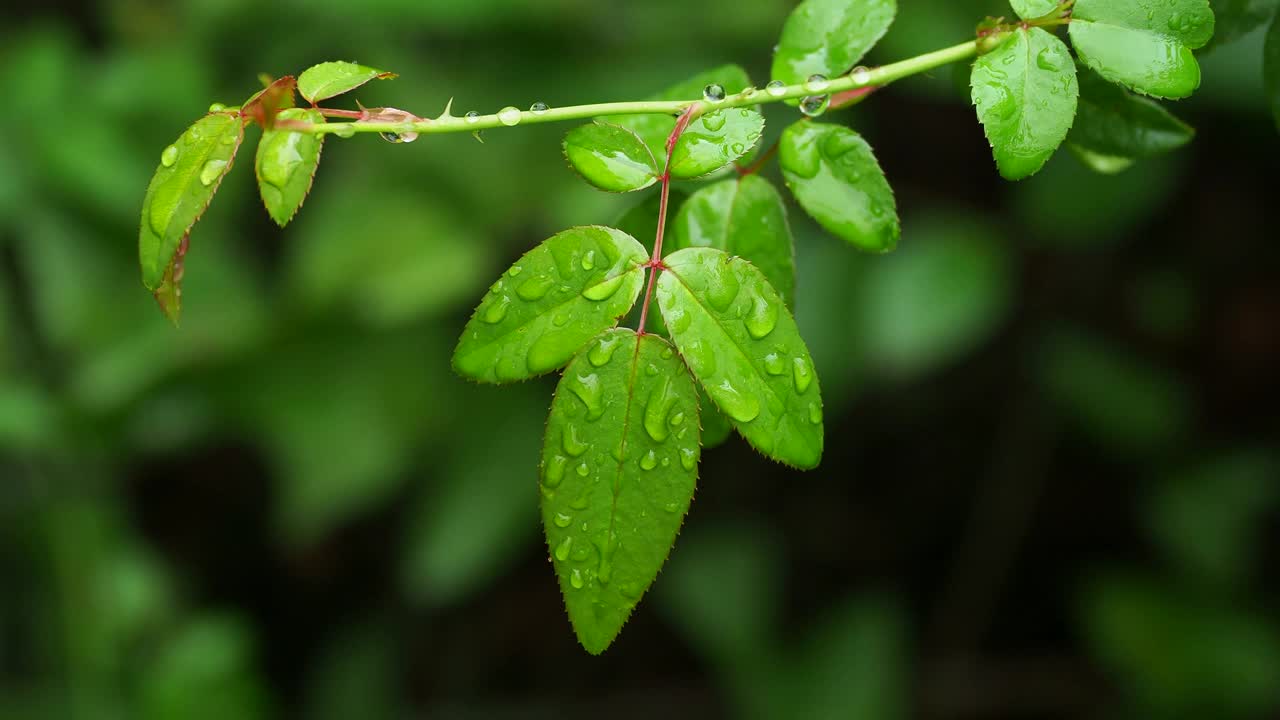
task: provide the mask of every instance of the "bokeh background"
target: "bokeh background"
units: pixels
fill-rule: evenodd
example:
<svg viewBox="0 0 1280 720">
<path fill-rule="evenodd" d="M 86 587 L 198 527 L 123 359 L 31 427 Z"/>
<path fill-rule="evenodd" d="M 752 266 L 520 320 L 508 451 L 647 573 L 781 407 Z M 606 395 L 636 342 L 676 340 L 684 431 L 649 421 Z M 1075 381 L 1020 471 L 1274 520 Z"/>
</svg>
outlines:
<svg viewBox="0 0 1280 720">
<path fill-rule="evenodd" d="M 107 0 L 7 4 L 0 27 L 0 684 L 0 719 L 759 718 L 1277 718 L 1280 711 L 1280 245 L 1276 227 L 1280 140 L 1262 97 L 1259 33 L 1203 54 L 1203 90 L 1174 109 L 1200 130 L 1191 147 L 1109 178 L 1089 173 L 1064 151 L 1037 177 L 1016 185 L 1000 182 L 965 94 L 965 69 L 911 79 L 838 116 L 870 138 L 897 192 L 905 231 L 897 253 L 870 258 L 823 234 L 793 206 L 800 272 L 798 314 L 826 391 L 828 447 L 821 469 L 801 474 L 764 461 L 737 438 L 704 458 L 697 497 L 669 564 L 613 648 L 597 659 L 579 649 L 565 616 L 537 523 L 536 461 L 554 378 L 509 387 L 481 388 L 450 375 L 451 346 L 486 285 L 522 252 L 568 225 L 608 223 L 641 197 L 600 194 L 574 178 L 559 155 L 560 125 L 387 144 L 371 136 L 328 141 L 313 195 L 294 224 L 280 232 L 262 211 L 244 155 L 191 239 L 182 330 L 172 329 L 140 285 L 135 254 L 139 205 L 160 151 L 212 102 L 237 103 L 257 88 L 257 73 L 292 74 L 325 59 L 353 59 L 402 74 L 358 91 L 359 100 L 435 116 L 453 96 L 456 111 L 639 98 L 712 65 L 740 61 L 761 85 L 790 0 L 366 0 Z M 1009 13 L 999 0 L 902 0 L 899 22 L 869 60 L 885 62 L 962 41 L 984 15 Z M 771 141 L 794 112 L 770 106 Z"/>
</svg>

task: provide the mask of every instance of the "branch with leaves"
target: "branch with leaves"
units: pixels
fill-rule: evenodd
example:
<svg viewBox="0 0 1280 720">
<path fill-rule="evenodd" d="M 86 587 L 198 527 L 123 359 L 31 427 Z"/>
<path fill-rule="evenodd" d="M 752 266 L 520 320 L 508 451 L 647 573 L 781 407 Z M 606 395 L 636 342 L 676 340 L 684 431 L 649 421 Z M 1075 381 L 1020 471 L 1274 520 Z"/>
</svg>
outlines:
<svg viewBox="0 0 1280 720">
<path fill-rule="evenodd" d="M 818 376 L 792 314 L 795 279 L 793 242 L 782 194 L 757 172 L 775 158 L 793 198 L 823 227 L 860 250 L 882 254 L 896 247 L 901 230 L 893 192 L 869 144 L 852 128 L 816 120 L 829 111 L 861 102 L 878 88 L 946 64 L 972 60 L 972 98 L 1002 176 L 1015 181 L 1035 174 L 1064 142 L 1093 169 L 1112 173 L 1145 156 L 1177 149 L 1194 133 L 1150 98 L 1183 98 L 1198 88 L 1201 73 L 1192 51 L 1210 41 L 1215 21 L 1207 0 L 1011 0 L 1017 19 L 990 19 L 965 43 L 877 68 L 857 66 L 897 15 L 896 0 L 804 0 L 788 18 L 774 55 L 771 81 L 758 90 L 735 64 L 712 69 L 642 101 L 479 113 L 424 118 L 394 107 L 334 109 L 319 104 L 392 74 L 349 62 L 328 62 L 271 82 L 237 108 L 216 105 L 164 151 L 144 201 L 140 237 L 143 282 L 176 323 L 190 231 L 233 164 L 249 124 L 264 128 L 254 161 L 262 201 L 281 227 L 297 213 L 312 186 L 325 137 L 377 133 L 390 142 L 411 142 L 423 135 L 478 131 L 565 120 L 592 119 L 567 133 L 562 147 L 569 163 L 590 185 L 613 193 L 658 187 L 657 202 L 643 202 L 613 226 L 576 227 L 555 235 L 524 255 L 491 286 L 463 331 L 452 361 L 458 374 L 481 383 L 509 383 L 563 370 L 548 420 L 540 467 L 542 513 L 548 546 L 572 624 L 585 649 L 597 654 L 609 646 L 666 561 L 693 496 L 701 452 L 735 431 L 764 456 L 800 470 L 818 466 L 824 448 L 823 407 Z M 804 115 L 784 130 L 776 145 L 761 151 L 764 103 L 793 105 Z M 671 185 L 675 181 L 710 181 L 687 197 Z M 638 305 L 636 330 L 616 327 Z"/>
</svg>

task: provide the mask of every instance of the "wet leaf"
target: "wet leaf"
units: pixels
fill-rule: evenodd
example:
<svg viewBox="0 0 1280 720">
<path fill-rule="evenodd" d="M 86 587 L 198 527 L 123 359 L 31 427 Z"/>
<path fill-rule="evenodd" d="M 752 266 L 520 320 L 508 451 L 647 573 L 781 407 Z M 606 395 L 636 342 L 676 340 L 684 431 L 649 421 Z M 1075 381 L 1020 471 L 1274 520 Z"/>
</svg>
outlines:
<svg viewBox="0 0 1280 720">
<path fill-rule="evenodd" d="M 638 336 L 628 328 L 603 332 L 565 371 L 553 401 L 542 452 L 541 479 L 543 520 L 548 546 L 570 619 L 584 648 L 597 655 L 609 646 L 665 562 L 693 496 L 699 458 L 698 412 L 693 380 L 670 344 L 654 335 Z"/>
<path fill-rule="evenodd" d="M 773 58 L 772 79 L 791 85 L 803 82 L 813 74 L 834 78 L 850 71 L 887 31 L 895 18 L 897 7 L 896 0 L 806 0 L 792 11 L 784 26 Z"/>
<path fill-rule="evenodd" d="M 1069 136 L 1069 141 L 1093 154 L 1121 158 L 1141 158 L 1178 149 L 1192 140 L 1195 134 L 1194 129 L 1176 118 L 1157 102 L 1133 94 L 1104 80 L 1091 71 L 1084 71 L 1080 77 L 1080 104 L 1078 116 Z"/>
<path fill-rule="evenodd" d="M 737 65 L 728 64 L 705 71 L 645 99 L 652 101 L 696 101 L 702 99 L 704 88 L 711 84 L 720 84 L 729 95 L 738 93 L 752 85 L 747 72 Z M 613 116 L 606 120 L 632 130 L 648 145 L 655 158 L 662 160 L 667 156 L 666 141 L 675 127 L 676 118 L 657 114 Z"/>
<path fill-rule="evenodd" d="M 387 72 L 350 62 L 337 61 L 323 63 L 310 67 L 297 78 L 298 89 L 304 98 L 313 103 L 351 91 L 374 79 L 389 79 L 397 76 L 393 73 Z"/>
<path fill-rule="evenodd" d="M 689 198 L 671 222 L 669 247 L 673 250 L 689 247 L 713 247 L 744 258 L 759 268 L 771 284 L 783 297 L 789 307 L 794 307 L 795 266 L 794 243 L 781 196 L 769 181 L 757 175 L 750 175 L 735 179 L 726 180 L 704 187 Z"/>
<path fill-rule="evenodd" d="M 521 257 L 490 289 L 468 323 L 452 359 L 456 372 L 481 382 L 500 383 L 527 379 L 562 367 L 593 337 L 613 325 L 632 307 L 642 287 L 647 256 L 644 247 L 627 234 L 611 228 L 594 226 L 569 229 L 551 238 Z"/>
<path fill-rule="evenodd" d="M 590 185 L 609 192 L 629 192 L 649 187 L 657 181 L 660 172 L 652 152 L 634 132 L 620 126 L 601 122 L 597 122 L 578 127 L 568 133 L 563 142 L 564 155 L 571 165 Z"/>
<path fill-rule="evenodd" d="M 750 263 L 713 248 L 689 248 L 672 253 L 664 261 L 668 267 L 658 278 L 657 297 L 672 338 L 702 387 L 738 430 L 760 452 L 787 465 L 805 469 L 817 467 L 823 448 L 822 399 L 812 360 L 788 309 L 762 273 Z"/>
<path fill-rule="evenodd" d="M 180 323 L 181 312 L 182 281 L 185 271 L 185 256 L 189 248 L 189 236 L 184 236 L 173 259 L 166 270 L 162 282 L 153 294 L 164 315 L 176 326 Z"/>
<path fill-rule="evenodd" d="M 255 167 L 261 198 L 272 219 L 283 228 L 296 214 L 309 194 L 320 159 L 324 136 L 285 130 L 266 130 L 258 145 Z M 326 121 L 320 111 L 313 109 L 286 109 L 279 112 L 278 119 L 322 124 Z"/>
<path fill-rule="evenodd" d="M 220 183 L 230 169 L 236 153 L 243 139 L 243 123 L 237 115 L 228 113 L 211 113 L 195 123 L 173 144 L 162 151 L 159 165 L 148 187 L 143 205 L 139 241 L 139 255 L 144 286 L 153 291 L 158 289 L 179 245 L 208 206 Z"/>
<path fill-rule="evenodd" d="M 896 247 L 901 232 L 894 195 L 868 143 L 857 133 L 847 127 L 803 121 L 799 121 L 785 130 L 779 142 L 780 163 L 786 183 L 801 206 L 828 231 L 861 249 L 871 252 L 888 252 Z"/>
<path fill-rule="evenodd" d="M 1023 19 L 1030 20 L 1037 19 L 1048 15 L 1056 10 L 1060 5 L 1060 0 L 1010 0 L 1010 4 L 1019 17 Z"/>
<path fill-rule="evenodd" d="M 744 108 L 732 108 L 706 113 L 693 120 L 679 138 L 671 154 L 669 171 L 674 179 L 688 179 L 707 175 L 726 166 L 747 154 L 759 141 L 764 128 L 764 117 L 758 112 Z"/>
<path fill-rule="evenodd" d="M 1182 98 L 1191 95 L 1200 85 L 1201 72 L 1192 51 L 1205 45 L 1214 33 L 1214 16 L 1207 0 L 1171 0 L 1165 3 L 1147 2 L 1143 0 L 1077 0 L 1068 32 L 1081 61 L 1106 79 L 1145 94 L 1165 98 Z"/>
</svg>

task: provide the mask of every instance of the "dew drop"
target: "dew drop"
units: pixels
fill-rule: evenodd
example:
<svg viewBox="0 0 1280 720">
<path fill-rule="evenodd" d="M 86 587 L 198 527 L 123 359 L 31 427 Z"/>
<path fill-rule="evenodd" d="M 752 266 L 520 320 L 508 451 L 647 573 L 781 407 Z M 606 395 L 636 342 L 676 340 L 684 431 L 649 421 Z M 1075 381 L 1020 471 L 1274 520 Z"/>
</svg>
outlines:
<svg viewBox="0 0 1280 720">
<path fill-rule="evenodd" d="M 680 458 L 682 467 L 688 471 L 693 470 L 697 461 L 697 451 L 692 448 L 682 448 L 680 451 Z M 668 511 L 675 512 L 677 508 L 668 507 Z"/>
<path fill-rule="evenodd" d="M 581 477 L 587 477 L 590 472 L 590 469 L 586 462 L 582 462 L 576 467 L 575 472 Z"/>
<path fill-rule="evenodd" d="M 705 86 L 703 92 L 703 96 L 706 101 L 713 103 L 718 103 L 723 102 L 726 96 L 725 90 L 723 86 L 719 84 L 712 83 Z"/>
<path fill-rule="evenodd" d="M 403 136 L 398 133 L 390 132 L 381 132 L 379 134 L 381 138 L 390 143 L 397 144 L 407 142 L 407 141 Z"/>
<path fill-rule="evenodd" d="M 523 269 L 520 265 L 514 265 L 507 271 L 507 275 L 514 278 L 522 273 Z"/>
<path fill-rule="evenodd" d="M 653 390 L 646 404 L 643 419 L 643 425 L 650 438 L 656 442 L 664 442 L 669 434 L 667 418 L 677 399 L 671 391 L 669 378 L 663 378 L 657 387 Z"/>
<path fill-rule="evenodd" d="M 583 256 L 580 262 L 582 269 L 588 271 L 594 269 L 595 265 L 595 250 L 588 250 Z"/>
<path fill-rule="evenodd" d="M 555 559 L 562 562 L 566 561 L 569 557 L 573 542 L 573 536 L 570 535 L 565 537 L 557 546 L 554 552 Z M 559 526 L 559 514 L 554 522 Z"/>
<path fill-rule="evenodd" d="M 587 508 L 589 503 L 587 496 L 584 495 L 577 498 L 570 503 L 570 508 L 577 510 L 582 510 Z M 585 522 L 583 530 L 585 531 Z"/>
<path fill-rule="evenodd" d="M 699 376 L 706 377 L 712 375 L 717 370 L 717 362 L 715 354 L 707 342 L 701 339 L 695 339 L 690 342 L 685 355 L 691 369 Z"/>
<path fill-rule="evenodd" d="M 595 420 L 602 416 L 604 411 L 601 399 L 602 388 L 599 376 L 594 373 L 586 375 L 575 375 L 569 384 L 571 392 L 581 400 L 587 408 L 589 420 Z"/>
<path fill-rule="evenodd" d="M 473 124 L 478 122 L 480 117 L 478 112 L 473 110 L 474 111 L 468 111 L 464 116 L 464 121 L 469 124 Z"/>
<path fill-rule="evenodd" d="M 670 417 L 669 423 L 673 426 L 679 426 L 684 422 L 685 418 L 683 413 L 678 412 Z"/>
<path fill-rule="evenodd" d="M 779 97 L 783 95 L 787 92 L 786 85 L 783 81 L 777 80 L 773 80 L 766 85 L 766 91 L 770 96 Z"/>
<path fill-rule="evenodd" d="M 482 315 L 482 319 L 485 323 L 492 324 L 500 323 L 506 316 L 511 301 L 509 296 L 503 295 L 494 295 L 486 305 Z"/>
<path fill-rule="evenodd" d="M 707 299 L 713 308 L 722 312 L 727 310 L 737 296 L 740 289 L 740 283 L 728 260 L 716 260 L 711 272 L 706 290 Z"/>
<path fill-rule="evenodd" d="M 764 367 L 767 373 L 774 376 L 782 375 L 786 371 L 785 363 L 778 353 L 774 352 L 769 354 L 764 357 Z"/>
<path fill-rule="evenodd" d="M 594 344 L 588 352 L 588 359 L 591 364 L 596 367 L 600 367 L 608 363 L 611 359 L 619 343 L 619 338 L 605 338 Z"/>
<path fill-rule="evenodd" d="M 174 145 L 170 145 L 162 151 L 161 158 L 161 162 L 164 167 L 172 167 L 178 158 L 179 154 L 178 148 Z"/>
<path fill-rule="evenodd" d="M 830 100 L 830 96 L 824 95 L 805 96 L 800 102 L 799 108 L 803 114 L 809 117 L 816 117 L 822 115 L 829 105 Z"/>
<path fill-rule="evenodd" d="M 861 86 L 864 86 L 870 84 L 870 70 L 863 66 L 857 66 L 850 74 L 855 83 Z"/>
<path fill-rule="evenodd" d="M 547 112 L 549 109 L 548 105 L 543 102 L 539 101 L 533 103 L 530 108 L 530 112 L 535 115 L 541 115 Z"/>
<path fill-rule="evenodd" d="M 810 424 L 811 423 L 816 425 L 821 423 L 823 418 L 822 408 L 816 403 L 811 402 L 808 407 Z"/>
<path fill-rule="evenodd" d="M 744 98 L 750 98 L 754 96 L 758 91 L 754 86 L 748 86 L 741 91 L 739 95 Z"/>
<path fill-rule="evenodd" d="M 553 520 L 554 526 L 561 528 L 567 528 L 572 522 L 572 516 L 562 513 L 557 513 Z"/>
<path fill-rule="evenodd" d="M 210 105 L 208 109 L 209 113 L 220 112 L 226 110 L 227 106 L 224 104 L 215 102 Z"/>
<path fill-rule="evenodd" d="M 768 302 L 761 296 L 757 295 L 753 301 L 752 308 L 744 320 L 744 324 L 751 337 L 757 340 L 765 338 L 773 331 L 776 326 L 778 315 L 778 309 L 776 305 Z"/>
<path fill-rule="evenodd" d="M 639 465 L 643 470 L 648 471 L 654 469 L 657 465 L 657 457 L 655 452 L 651 448 L 646 454 L 642 456 L 639 462 Z"/>
<path fill-rule="evenodd" d="M 811 368 L 808 361 L 802 357 L 795 357 L 793 360 L 793 376 L 796 389 L 801 394 L 805 393 L 811 384 L 813 378 Z"/>
<path fill-rule="evenodd" d="M 341 123 L 336 125 L 333 134 L 340 138 L 347 139 L 353 137 L 355 133 L 354 127 L 354 123 Z"/>
<path fill-rule="evenodd" d="M 554 279 L 546 275 L 537 275 L 530 277 L 519 285 L 516 290 L 516 294 L 523 300 L 533 302 L 541 299 L 546 296 L 548 292 L 555 283 Z"/>
<path fill-rule="evenodd" d="M 570 424 L 566 424 L 562 431 L 562 446 L 564 450 L 569 456 L 574 458 L 582 456 L 589 448 L 589 444 L 581 440 L 578 436 L 576 426 Z"/>
<path fill-rule="evenodd" d="M 624 275 L 620 274 L 592 285 L 588 285 L 581 293 L 583 297 L 596 302 L 603 301 L 613 296 L 621 286 L 624 279 Z"/>
<path fill-rule="evenodd" d="M 507 106 L 498 112 L 499 121 L 506 126 L 514 126 L 520 123 L 521 117 L 520 111 L 516 107 Z"/>
<path fill-rule="evenodd" d="M 556 454 L 546 464 L 544 468 L 543 479 L 543 484 L 550 488 L 557 487 L 562 482 L 565 468 L 568 460 L 565 456 Z"/>
<path fill-rule="evenodd" d="M 732 418 L 739 422 L 749 422 L 755 419 L 760 413 L 759 401 L 753 395 L 744 395 L 726 379 L 718 385 L 713 385 L 708 388 L 709 393 L 714 397 L 719 407 Z"/>
<path fill-rule="evenodd" d="M 201 183 L 205 186 L 209 186 L 219 179 L 223 173 L 224 169 L 227 165 L 227 160 L 216 159 L 206 162 L 201 171 L 199 177 Z"/>
<path fill-rule="evenodd" d="M 580 589 L 584 587 L 584 581 L 579 569 L 575 568 L 572 572 L 570 579 L 571 586 L 575 589 Z"/>
<path fill-rule="evenodd" d="M 724 126 L 727 119 L 723 111 L 718 111 L 704 116 L 703 115 L 702 122 L 706 129 L 712 132 L 719 132 Z"/>
<path fill-rule="evenodd" d="M 817 74 L 812 74 L 806 81 L 804 85 L 805 89 L 812 93 L 821 93 L 828 87 L 829 83 L 825 75 Z"/>
</svg>

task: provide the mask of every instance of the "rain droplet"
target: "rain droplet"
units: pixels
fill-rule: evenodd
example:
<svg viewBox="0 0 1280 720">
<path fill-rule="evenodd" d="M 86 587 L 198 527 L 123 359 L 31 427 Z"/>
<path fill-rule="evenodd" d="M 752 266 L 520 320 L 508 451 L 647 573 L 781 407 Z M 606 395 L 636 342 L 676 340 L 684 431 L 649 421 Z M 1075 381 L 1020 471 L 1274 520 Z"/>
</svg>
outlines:
<svg viewBox="0 0 1280 720">
<path fill-rule="evenodd" d="M 341 123 L 336 125 L 333 134 L 340 138 L 347 139 L 353 137 L 355 133 L 354 123 Z"/>
<path fill-rule="evenodd" d="M 581 477 L 586 477 L 590 473 L 590 469 L 587 463 L 583 462 L 578 465 L 575 470 L 577 474 Z"/>
<path fill-rule="evenodd" d="M 643 418 L 643 425 L 648 435 L 656 442 L 663 442 L 669 436 L 669 428 L 667 422 L 667 418 L 677 399 L 675 395 L 670 392 L 670 378 L 663 378 L 659 385 L 654 389 L 646 404 Z"/>
<path fill-rule="evenodd" d="M 498 118 L 505 126 L 515 126 L 521 121 L 521 113 L 517 108 L 508 106 L 498 112 Z"/>
<path fill-rule="evenodd" d="M 579 569 L 575 568 L 572 572 L 570 579 L 571 586 L 575 589 L 581 589 L 585 585 Z"/>
<path fill-rule="evenodd" d="M 555 283 L 554 279 L 546 275 L 534 275 L 523 282 L 517 287 L 516 293 L 521 299 L 532 302 L 543 298 Z"/>
<path fill-rule="evenodd" d="M 816 403 L 810 403 L 808 408 L 809 414 L 809 419 L 812 424 L 818 424 L 822 422 L 823 416 L 821 407 Z"/>
<path fill-rule="evenodd" d="M 562 562 L 566 561 L 569 557 L 573 542 L 573 536 L 570 535 L 565 537 L 557 546 L 554 552 L 555 559 Z M 558 516 L 555 523 L 558 525 Z"/>
<path fill-rule="evenodd" d="M 739 280 L 731 267 L 727 258 L 715 260 L 705 292 L 709 303 L 718 311 L 726 311 L 737 296 L 740 288 Z"/>
<path fill-rule="evenodd" d="M 613 296 L 621 286 L 625 275 L 620 274 L 592 285 L 588 285 L 581 293 L 583 297 L 593 301 L 603 301 Z"/>
<path fill-rule="evenodd" d="M 539 101 L 533 103 L 530 108 L 530 112 L 535 115 L 541 115 L 547 112 L 549 109 L 548 105 L 543 102 Z"/>
<path fill-rule="evenodd" d="M 227 105 L 215 102 L 210 105 L 208 109 L 209 113 L 220 112 L 226 110 Z"/>
<path fill-rule="evenodd" d="M 857 66 L 850 74 L 855 83 L 861 86 L 864 86 L 870 84 L 870 70 L 863 66 Z"/>
<path fill-rule="evenodd" d="M 571 424 L 566 424 L 562 431 L 562 446 L 564 450 L 569 456 L 574 458 L 582 456 L 589 448 L 589 444 L 581 440 L 577 435 L 577 428 Z"/>
<path fill-rule="evenodd" d="M 708 390 L 722 410 L 737 422 L 749 422 L 755 419 L 760 413 L 760 406 L 758 401 L 753 395 L 745 395 L 738 391 L 726 378 L 718 385 L 709 386 Z"/>
<path fill-rule="evenodd" d="M 806 392 L 813 379 L 811 367 L 806 359 L 802 357 L 795 357 L 793 360 L 793 373 L 795 386 L 797 391 L 802 394 Z"/>
<path fill-rule="evenodd" d="M 593 366 L 600 367 L 608 363 L 611 359 L 619 343 L 619 338 L 605 338 L 594 344 L 588 352 L 588 360 Z"/>
<path fill-rule="evenodd" d="M 719 84 L 712 83 L 704 86 L 703 96 L 706 101 L 713 103 L 719 103 L 725 100 L 726 95 L 724 87 Z"/>
<path fill-rule="evenodd" d="M 589 501 L 587 496 L 584 495 L 577 498 L 570 503 L 570 508 L 577 510 L 582 510 L 588 508 Z M 585 529 L 585 522 L 584 524 L 584 531 Z"/>
<path fill-rule="evenodd" d="M 472 110 L 474 111 L 468 111 L 464 116 L 464 121 L 469 124 L 473 124 L 479 121 L 479 112 Z"/>
<path fill-rule="evenodd" d="M 595 420 L 603 415 L 604 409 L 601 400 L 602 387 L 599 376 L 594 373 L 587 375 L 575 375 L 570 385 L 571 392 L 581 400 L 587 408 L 589 420 Z"/>
<path fill-rule="evenodd" d="M 816 117 L 822 115 L 828 107 L 830 100 L 830 96 L 824 95 L 805 96 L 801 101 L 799 107 L 802 113 L 809 117 Z"/>
<path fill-rule="evenodd" d="M 545 464 L 543 475 L 543 484 L 551 488 L 556 487 L 563 481 L 564 471 L 568 459 L 562 455 L 555 455 Z"/>
<path fill-rule="evenodd" d="M 697 451 L 692 448 L 681 448 L 680 453 L 682 467 L 686 470 L 693 470 L 697 461 Z M 668 511 L 675 512 L 677 508 L 668 507 Z"/>
<path fill-rule="evenodd" d="M 210 186 L 221 177 L 227 164 L 226 160 L 215 159 L 206 162 L 201 171 L 199 177 L 201 183 L 205 186 Z"/>
<path fill-rule="evenodd" d="M 777 352 L 768 354 L 764 358 L 764 366 L 767 373 L 775 376 L 782 375 L 785 371 L 785 363 Z"/>
<path fill-rule="evenodd" d="M 812 74 L 806 81 L 804 86 L 807 91 L 814 93 L 821 93 L 828 87 L 829 83 L 826 76 L 819 74 Z"/>
<path fill-rule="evenodd" d="M 170 145 L 162 151 L 161 158 L 161 162 L 164 167 L 172 167 L 178 158 L 179 154 L 178 148 L 174 145 Z"/>
<path fill-rule="evenodd" d="M 1039 52 L 1036 59 L 1037 67 L 1043 70 L 1054 72 L 1059 70 L 1060 66 L 1055 51 L 1050 47 L 1046 47 Z"/>
<path fill-rule="evenodd" d="M 777 97 L 784 95 L 787 91 L 785 83 L 779 80 L 773 80 L 766 85 L 766 92 L 772 96 Z"/>
<path fill-rule="evenodd" d="M 482 315 L 483 321 L 489 324 L 496 324 L 501 322 L 506 316 L 511 301 L 509 297 L 505 295 L 494 295 L 487 304 Z"/>
<path fill-rule="evenodd" d="M 390 132 L 382 132 L 380 133 L 381 138 L 388 142 L 395 144 L 409 142 L 406 138 L 398 133 Z"/>
<path fill-rule="evenodd" d="M 778 309 L 776 305 L 768 302 L 761 296 L 754 297 L 752 308 L 744 320 L 744 324 L 751 337 L 757 340 L 765 338 L 773 331 L 776 326 L 778 315 Z"/>
<path fill-rule="evenodd" d="M 657 464 L 657 460 L 656 453 L 651 449 L 640 459 L 639 464 L 642 469 L 647 471 L 655 468 Z"/>
<path fill-rule="evenodd" d="M 706 129 L 712 132 L 719 132 L 724 126 L 726 122 L 726 116 L 721 110 L 704 116 L 703 115 L 702 122 Z"/>
<path fill-rule="evenodd" d="M 518 265 L 514 265 L 507 271 L 507 275 L 513 278 L 517 276 L 523 271 L 522 267 Z"/>
<path fill-rule="evenodd" d="M 588 250 L 583 256 L 580 263 L 583 270 L 591 271 L 595 266 L 595 250 Z"/>
<path fill-rule="evenodd" d="M 567 528 L 572 522 L 572 516 L 562 513 L 557 513 L 553 520 L 554 526 L 561 528 Z"/>
<path fill-rule="evenodd" d="M 753 86 L 748 86 L 739 93 L 741 97 L 746 98 L 751 98 L 757 93 L 757 89 Z"/>
<path fill-rule="evenodd" d="M 678 426 L 683 423 L 685 418 L 683 413 L 678 412 L 670 417 L 669 423 L 673 426 Z"/>
</svg>

